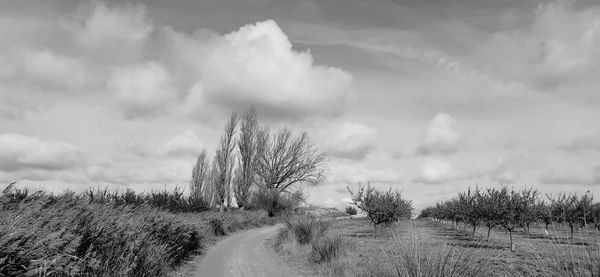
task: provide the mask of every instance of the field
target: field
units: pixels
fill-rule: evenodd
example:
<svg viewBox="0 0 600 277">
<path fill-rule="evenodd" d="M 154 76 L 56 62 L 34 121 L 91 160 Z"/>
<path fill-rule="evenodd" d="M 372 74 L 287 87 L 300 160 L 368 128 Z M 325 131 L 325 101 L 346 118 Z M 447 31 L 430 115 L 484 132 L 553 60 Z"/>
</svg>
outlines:
<svg viewBox="0 0 600 277">
<path fill-rule="evenodd" d="M 387 228 L 379 228 L 375 231 L 366 218 L 354 219 L 331 220 L 325 223 L 328 227 L 328 236 L 333 238 L 340 237 L 343 241 L 337 257 L 325 262 L 317 262 L 314 258 L 315 246 L 310 244 L 301 245 L 292 240 L 276 241 L 278 251 L 288 262 L 312 274 L 320 276 L 558 276 L 600 276 L 600 234 L 595 230 L 578 232 L 573 240 L 568 239 L 569 232 L 565 226 L 552 226 L 547 236 L 543 228 L 536 226 L 531 228 L 529 234 L 523 230 L 515 232 L 516 251 L 511 253 L 508 235 L 502 230 L 492 230 L 490 242 L 486 241 L 487 229 L 479 228 L 474 239 L 468 225 L 465 231 L 462 225 L 457 228 L 445 223 L 439 223 L 429 219 L 406 220 Z"/>
</svg>

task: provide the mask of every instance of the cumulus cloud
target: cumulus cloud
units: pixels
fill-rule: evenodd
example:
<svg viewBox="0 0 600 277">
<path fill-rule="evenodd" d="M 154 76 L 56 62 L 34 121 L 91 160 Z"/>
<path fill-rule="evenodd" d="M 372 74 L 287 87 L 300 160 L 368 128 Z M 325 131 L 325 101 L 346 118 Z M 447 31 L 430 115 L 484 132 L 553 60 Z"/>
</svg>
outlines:
<svg viewBox="0 0 600 277">
<path fill-rule="evenodd" d="M 582 169 L 581 167 L 573 168 L 559 169 L 551 168 L 544 171 L 538 176 L 538 180 L 542 183 L 547 184 L 559 184 L 564 185 L 568 184 L 585 185 L 595 185 L 600 184 L 600 166 L 597 166 L 591 169 Z"/>
<path fill-rule="evenodd" d="M 414 181 L 420 183 L 432 184 L 436 184 L 453 181 L 459 179 L 461 175 L 451 164 L 445 161 L 431 158 L 429 158 L 424 161 L 418 176 Z"/>
<path fill-rule="evenodd" d="M 309 115 L 334 116 L 343 111 L 352 78 L 350 74 L 338 68 L 315 65 L 310 52 L 293 51 L 291 42 L 275 21 L 269 20 L 243 26 L 237 31 L 222 36 L 206 31 L 193 37 L 167 30 L 166 34 L 171 44 L 174 55 L 193 69 L 196 75 L 192 76 L 196 81 L 194 86 L 196 95 L 195 99 L 219 105 L 238 106 L 247 106 L 252 104 L 258 107 L 263 114 L 290 117 L 300 117 Z"/>
<path fill-rule="evenodd" d="M 567 144 L 559 147 L 559 149 L 574 153 L 582 153 L 590 151 L 600 151 L 600 132 L 593 132 L 595 133 L 588 134 L 574 139 Z"/>
<path fill-rule="evenodd" d="M 157 155 L 165 157 L 194 157 L 198 155 L 204 148 L 203 143 L 199 139 L 195 132 L 187 130 L 182 133 L 172 138 L 167 141 L 157 149 Z"/>
<path fill-rule="evenodd" d="M 17 171 L 23 169 L 62 170 L 81 166 L 85 164 L 85 160 L 79 149 L 75 146 L 68 143 L 56 141 L 46 141 L 13 133 L 5 133 L 0 136 L 0 170 L 7 171 Z"/>
<path fill-rule="evenodd" d="M 104 2 L 98 1 L 94 1 L 89 4 L 80 6 L 80 12 L 71 20 L 65 21 L 64 25 L 74 38 L 83 48 L 90 57 L 96 57 L 101 63 L 106 61 L 120 63 L 135 60 L 143 56 L 143 50 L 150 37 L 154 28 L 152 22 L 147 18 L 145 6 L 129 4 L 125 3 L 111 6 L 107 6 Z"/>
<path fill-rule="evenodd" d="M 353 122 L 345 122 L 336 130 L 336 134 L 331 139 L 327 139 L 327 144 L 326 149 L 327 153 L 335 157 L 357 160 L 363 159 L 374 149 L 374 141 L 377 135 L 377 130 L 359 123 Z"/>
<path fill-rule="evenodd" d="M 173 87 L 169 73 L 160 64 L 153 62 L 149 62 L 143 65 L 123 67 L 115 69 L 107 83 L 107 89 L 114 94 L 120 104 L 124 114 L 128 118 L 135 118 L 140 117 L 153 116 L 164 113 L 168 107 L 177 97 L 176 89 Z"/>
<path fill-rule="evenodd" d="M 438 113 L 429 124 L 422 140 L 416 151 L 418 155 L 443 154 L 451 154 L 459 151 L 463 141 L 463 134 L 458 129 L 456 120 L 450 115 L 443 113 Z"/>
</svg>

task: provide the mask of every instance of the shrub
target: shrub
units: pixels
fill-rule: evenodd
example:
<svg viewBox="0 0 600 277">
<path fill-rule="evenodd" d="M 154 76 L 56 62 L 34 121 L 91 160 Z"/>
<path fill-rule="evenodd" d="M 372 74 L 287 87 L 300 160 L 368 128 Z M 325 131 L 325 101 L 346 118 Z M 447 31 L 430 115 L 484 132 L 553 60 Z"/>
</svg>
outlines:
<svg viewBox="0 0 600 277">
<path fill-rule="evenodd" d="M 275 189 L 261 189 L 255 196 L 253 199 L 253 208 L 262 209 L 268 212 L 268 216 L 271 217 L 285 213 L 291 211 L 295 208 L 299 206 L 304 200 L 304 196 L 301 191 L 297 191 L 292 193 L 280 192 Z"/>
<path fill-rule="evenodd" d="M 377 190 L 369 185 L 365 186 L 360 185 L 356 194 L 354 193 L 348 188 L 350 194 L 355 205 L 364 212 L 375 227 L 381 224 L 388 225 L 393 222 L 395 222 L 401 218 L 411 218 L 413 208 L 411 201 L 404 198 L 400 192 L 392 192 L 391 189 L 385 192 Z"/>
<path fill-rule="evenodd" d="M 350 215 L 353 216 L 351 215 L 356 215 L 357 213 L 357 212 L 356 208 L 352 206 L 347 206 L 345 210 L 346 214 Z"/>
<path fill-rule="evenodd" d="M 212 231 L 212 234 L 215 236 L 222 236 L 226 235 L 225 229 L 223 225 L 223 220 L 220 218 L 213 218 L 209 220 L 209 225 Z"/>
<path fill-rule="evenodd" d="M 286 218 L 285 224 L 286 228 L 293 234 L 297 242 L 303 245 L 310 243 L 315 237 L 323 235 L 326 231 L 328 227 L 326 223 L 313 217 L 306 216 L 302 216 L 292 220 Z"/>
<path fill-rule="evenodd" d="M 344 242 L 340 235 L 328 235 L 317 237 L 311 241 L 312 253 L 311 251 L 312 262 L 319 263 L 328 262 L 335 258 L 339 256 L 343 248 Z"/>
</svg>

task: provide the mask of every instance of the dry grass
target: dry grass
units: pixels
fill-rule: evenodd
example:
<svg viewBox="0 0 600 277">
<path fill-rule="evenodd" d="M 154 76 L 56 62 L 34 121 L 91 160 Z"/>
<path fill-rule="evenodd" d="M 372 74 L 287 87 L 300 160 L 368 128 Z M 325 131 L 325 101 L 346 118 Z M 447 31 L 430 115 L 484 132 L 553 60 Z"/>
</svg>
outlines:
<svg viewBox="0 0 600 277">
<path fill-rule="evenodd" d="M 546 236 L 544 231 L 538 227 L 532 229 L 530 234 L 520 230 L 515 234 L 518 243 L 517 252 L 509 251 L 508 239 L 502 230 L 494 230 L 491 242 L 484 241 L 488 230 L 478 230 L 478 236 L 472 237 L 470 231 L 458 230 L 450 226 L 426 220 L 416 220 L 406 221 L 390 228 L 380 228 L 376 230 L 363 219 L 331 220 L 329 230 L 330 236 L 339 236 L 344 241 L 344 245 L 336 257 L 326 262 L 314 263 L 310 247 L 291 242 L 285 243 L 277 250 L 288 260 L 299 257 L 303 262 L 302 266 L 319 276 L 482 276 L 538 276 L 543 277 L 578 276 L 600 277 L 600 246 L 597 232 L 593 230 L 582 231 L 580 237 L 570 241 L 566 238 L 569 234 L 559 225 Z"/>
<path fill-rule="evenodd" d="M 214 239 L 214 233 L 208 222 L 218 220 L 221 224 L 222 231 L 228 233 L 240 229 L 267 223 L 266 212 L 237 211 L 221 214 L 214 212 L 192 213 L 170 213 L 169 204 L 175 210 L 190 203 L 185 199 L 177 200 L 178 194 L 170 196 L 164 193 L 155 199 L 154 203 L 136 202 L 130 199 L 144 199 L 128 193 L 128 203 L 116 201 L 120 196 L 104 193 L 85 194 L 66 193 L 55 195 L 38 192 L 31 194 L 26 191 L 21 190 L 0 196 L 0 276 L 164 276 L 183 261 L 195 254 L 201 253 L 204 247 Z"/>
</svg>

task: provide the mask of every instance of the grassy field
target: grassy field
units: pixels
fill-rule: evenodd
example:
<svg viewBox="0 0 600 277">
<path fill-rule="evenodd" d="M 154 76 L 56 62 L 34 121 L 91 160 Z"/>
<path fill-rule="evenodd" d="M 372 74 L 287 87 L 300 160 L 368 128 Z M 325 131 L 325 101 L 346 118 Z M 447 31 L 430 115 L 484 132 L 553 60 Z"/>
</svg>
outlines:
<svg viewBox="0 0 600 277">
<path fill-rule="evenodd" d="M 477 235 L 473 238 L 468 227 L 464 232 L 462 224 L 458 229 L 450 225 L 427 220 L 407 220 L 388 228 L 380 228 L 375 232 L 366 219 L 344 219 L 324 222 L 328 227 L 325 235 L 319 235 L 314 241 L 320 241 L 319 236 L 342 240 L 341 245 L 334 258 L 327 261 L 319 261 L 315 259 L 316 250 L 323 242 L 302 245 L 289 236 L 280 235 L 275 243 L 277 251 L 289 262 L 315 275 L 322 276 L 557 276 L 600 276 L 600 234 L 594 230 L 578 232 L 573 240 L 568 239 L 569 233 L 565 226 L 551 226 L 548 236 L 542 227 L 531 227 L 530 232 L 518 231 L 515 236 L 517 251 L 511 253 L 508 237 L 503 230 L 493 230 L 490 241 L 486 241 L 487 229 L 483 228 L 477 230 Z"/>
<path fill-rule="evenodd" d="M 122 194 L 103 191 L 90 191 L 79 194 L 72 193 L 52 194 L 40 192 L 30 193 L 22 189 L 0 195 L 0 276 L 166 276 L 182 263 L 194 255 L 200 254 L 218 237 L 237 230 L 263 225 L 270 222 L 264 211 L 246 211 L 234 210 L 222 213 L 207 211 L 188 213 L 180 211 L 200 206 L 177 192 L 160 192 L 147 195 L 138 195 L 128 192 Z"/>
</svg>

